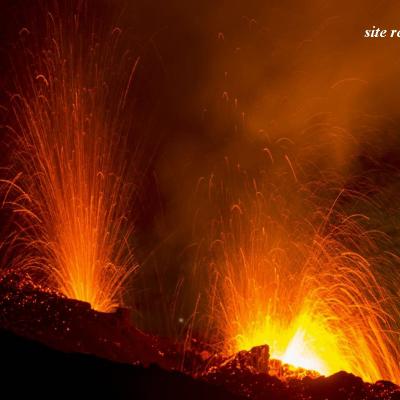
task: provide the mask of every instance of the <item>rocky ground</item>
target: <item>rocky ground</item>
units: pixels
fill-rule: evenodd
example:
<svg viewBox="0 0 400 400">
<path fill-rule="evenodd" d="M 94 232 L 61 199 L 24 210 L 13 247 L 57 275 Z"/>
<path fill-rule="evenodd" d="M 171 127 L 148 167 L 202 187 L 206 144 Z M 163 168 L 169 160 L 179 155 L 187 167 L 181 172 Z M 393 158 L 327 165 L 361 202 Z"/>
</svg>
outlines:
<svg viewBox="0 0 400 400">
<path fill-rule="evenodd" d="M 77 398 L 86 391 L 92 399 L 97 395 L 107 395 L 111 398 L 178 399 L 284 399 L 400 399 L 400 388 L 392 383 L 382 381 L 370 384 L 353 375 L 343 372 L 327 377 L 320 377 L 312 373 L 297 371 L 294 375 L 277 362 L 269 359 L 268 346 L 261 346 L 248 352 L 241 352 L 230 358 L 224 358 L 211 352 L 198 341 L 193 341 L 191 350 L 186 352 L 183 365 L 179 346 L 140 331 L 131 324 L 128 310 L 121 309 L 112 314 L 99 313 L 91 309 L 89 304 L 65 298 L 54 292 L 42 289 L 33 283 L 29 276 L 22 277 L 14 273 L 9 273 L 0 277 L 0 349 L 3 366 L 2 381 L 3 388 L 14 390 L 16 399 L 19 392 L 27 392 L 33 399 L 35 395 L 59 397 L 52 389 L 55 383 L 61 395 L 68 394 Z M 20 381 L 22 385 L 13 385 L 14 380 Z"/>
</svg>

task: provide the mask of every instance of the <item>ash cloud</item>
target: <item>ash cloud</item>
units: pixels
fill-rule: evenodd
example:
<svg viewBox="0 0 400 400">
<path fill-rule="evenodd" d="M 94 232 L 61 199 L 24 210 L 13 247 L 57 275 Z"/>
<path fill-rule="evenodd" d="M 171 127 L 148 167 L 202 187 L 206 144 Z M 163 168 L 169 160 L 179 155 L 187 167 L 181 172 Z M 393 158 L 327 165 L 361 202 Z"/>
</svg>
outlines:
<svg viewBox="0 0 400 400">
<path fill-rule="evenodd" d="M 142 64 L 142 75 L 152 74 L 153 97 L 158 105 L 150 110 L 162 139 L 153 160 L 155 180 L 146 195 L 154 200 L 141 224 L 146 251 L 161 242 L 162 261 L 157 261 L 158 274 L 169 277 L 171 289 L 190 266 L 190 262 L 183 256 L 193 225 L 193 210 L 196 206 L 195 188 L 199 178 L 223 171 L 226 157 L 233 165 L 240 163 L 250 174 L 266 166 L 265 147 L 283 164 L 287 154 L 301 177 L 312 180 L 314 171 L 330 170 L 341 175 L 345 182 L 356 187 L 358 177 L 367 175 L 390 197 L 397 192 L 395 182 L 399 165 L 396 154 L 399 144 L 399 113 L 397 107 L 400 99 L 398 72 L 400 40 L 364 40 L 363 31 L 372 25 L 396 28 L 399 5 L 388 1 L 301 1 L 245 1 L 197 2 L 175 1 L 166 3 L 153 1 L 128 6 L 125 18 L 137 33 L 147 55 Z"/>
</svg>

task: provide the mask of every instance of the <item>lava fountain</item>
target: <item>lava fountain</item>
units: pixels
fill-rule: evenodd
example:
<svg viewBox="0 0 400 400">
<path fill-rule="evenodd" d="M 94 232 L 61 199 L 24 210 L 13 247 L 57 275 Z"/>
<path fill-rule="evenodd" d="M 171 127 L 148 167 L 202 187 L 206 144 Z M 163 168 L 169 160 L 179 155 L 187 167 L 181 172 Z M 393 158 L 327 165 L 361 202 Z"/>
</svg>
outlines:
<svg viewBox="0 0 400 400">
<path fill-rule="evenodd" d="M 223 351 L 228 354 L 265 344 L 270 345 L 271 357 L 293 366 L 314 370 L 325 376 L 342 370 L 353 373 L 368 381 L 383 379 L 399 382 L 400 370 L 399 330 L 398 325 L 400 314 L 395 298 L 389 287 L 393 287 L 394 276 L 379 273 L 379 266 L 389 267 L 390 261 L 395 265 L 396 257 L 379 250 L 385 239 L 383 233 L 367 228 L 366 216 L 346 211 L 346 205 L 357 203 L 362 196 L 349 190 L 332 190 L 340 180 L 327 178 L 303 183 L 294 177 L 291 164 L 289 169 L 265 170 L 254 178 L 239 168 L 228 168 L 228 173 L 222 178 L 212 176 L 205 187 L 210 222 L 205 247 L 200 262 L 206 265 L 207 273 L 213 277 L 212 289 L 208 295 L 212 330 L 220 332 L 216 341 L 223 342 Z"/>
<path fill-rule="evenodd" d="M 137 267 L 128 243 L 132 231 L 129 210 L 136 187 L 126 180 L 130 166 L 127 158 L 128 136 L 132 124 L 126 107 L 137 61 L 135 57 L 121 45 L 122 30 L 97 23 L 92 11 L 89 19 L 86 2 L 76 2 L 77 6 L 60 11 L 57 5 L 52 12 L 43 10 L 43 24 L 22 29 L 20 33 L 22 45 L 16 61 L 16 90 L 10 101 L 15 123 L 8 126 L 15 148 L 14 167 L 17 172 L 14 179 L 2 181 L 4 193 L 3 207 L 13 210 L 17 228 L 3 244 L 10 246 L 13 255 L 12 268 L 24 268 L 32 271 L 42 279 L 46 285 L 56 289 L 67 297 L 89 302 L 95 310 L 109 312 L 122 303 L 123 283 Z M 135 160 L 137 156 L 134 150 L 129 157 Z"/>
</svg>

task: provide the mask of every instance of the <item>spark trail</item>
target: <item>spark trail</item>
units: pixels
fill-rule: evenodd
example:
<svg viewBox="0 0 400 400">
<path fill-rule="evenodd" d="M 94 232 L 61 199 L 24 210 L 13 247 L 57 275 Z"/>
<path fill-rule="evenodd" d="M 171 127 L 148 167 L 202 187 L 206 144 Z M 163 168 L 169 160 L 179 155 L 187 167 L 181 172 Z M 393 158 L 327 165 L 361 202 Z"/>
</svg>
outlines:
<svg viewBox="0 0 400 400">
<path fill-rule="evenodd" d="M 198 261 L 212 278 L 208 304 L 211 330 L 219 332 L 215 341 L 223 343 L 223 351 L 228 354 L 265 344 L 270 346 L 271 356 L 293 366 L 314 370 L 327 375 L 343 370 L 354 373 L 367 381 L 386 379 L 398 383 L 400 374 L 399 330 L 398 325 L 400 314 L 395 293 L 390 290 L 398 276 L 393 268 L 393 274 L 380 272 L 382 266 L 388 270 L 399 261 L 397 257 L 380 250 L 387 238 L 380 232 L 367 228 L 365 215 L 346 212 L 345 204 L 365 201 L 359 193 L 336 189 L 337 198 L 330 196 L 339 179 L 315 179 L 305 183 L 294 179 L 290 170 L 284 173 L 278 168 L 266 171 L 251 179 L 246 171 L 229 167 L 224 175 L 212 176 L 205 189 L 208 206 L 207 214 L 209 222 Z"/>
<path fill-rule="evenodd" d="M 122 46 L 122 33 L 120 29 L 100 26 L 94 17 L 87 17 L 88 11 L 82 2 L 77 2 L 77 7 L 65 10 L 55 7 L 53 11 L 43 10 L 44 34 L 40 33 L 39 24 L 35 29 L 25 28 L 19 32 L 23 43 L 19 56 L 22 61 L 16 64 L 17 89 L 10 100 L 16 124 L 9 126 L 15 150 L 14 169 L 19 172 L 14 180 L 3 180 L 4 194 L 3 207 L 12 209 L 16 217 L 18 229 L 6 241 L 16 255 L 12 267 L 36 271 L 45 283 L 68 297 L 89 302 L 94 309 L 107 312 L 121 304 L 125 281 L 137 267 L 128 243 L 133 230 L 132 217 L 129 212 L 137 187 L 128 180 L 130 165 L 127 155 L 128 137 L 132 122 L 127 104 L 135 70 L 138 60 Z M 133 148 L 129 158 L 136 161 L 137 155 Z"/>
</svg>

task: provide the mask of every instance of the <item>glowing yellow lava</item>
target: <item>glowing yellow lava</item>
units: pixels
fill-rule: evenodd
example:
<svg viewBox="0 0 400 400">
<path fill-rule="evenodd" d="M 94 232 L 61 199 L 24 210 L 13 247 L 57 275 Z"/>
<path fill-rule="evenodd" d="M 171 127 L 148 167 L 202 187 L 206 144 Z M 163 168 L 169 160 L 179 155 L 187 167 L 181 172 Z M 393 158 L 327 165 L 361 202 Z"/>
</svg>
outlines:
<svg viewBox="0 0 400 400">
<path fill-rule="evenodd" d="M 316 371 L 323 375 L 329 374 L 330 370 L 326 360 L 320 358 L 315 347 L 315 341 L 308 337 L 307 332 L 303 328 L 299 328 L 289 344 L 284 354 L 281 359 L 284 363 L 298 367 Z"/>
<path fill-rule="evenodd" d="M 363 216 L 347 214 L 338 207 L 336 201 L 323 207 L 314 203 L 315 197 L 306 184 L 295 183 L 290 179 L 286 182 L 274 173 L 260 178 L 260 182 L 251 181 L 238 170 L 238 175 L 233 174 L 224 180 L 233 184 L 219 184 L 214 176 L 208 186 L 220 213 L 211 220 L 209 253 L 208 275 L 214 277 L 214 288 L 210 293 L 210 306 L 223 341 L 223 351 L 228 354 L 262 345 L 269 345 L 271 357 L 291 365 L 308 369 L 327 375 L 343 370 L 354 374 L 369 382 L 385 379 L 398 382 L 400 374 L 397 320 L 400 314 L 393 296 L 384 284 L 386 277 L 379 274 L 379 268 L 388 263 L 386 254 L 379 255 L 377 238 L 370 234 L 363 225 Z"/>
<path fill-rule="evenodd" d="M 315 371 L 322 375 L 329 375 L 344 369 L 349 368 L 344 358 L 339 354 L 337 338 L 324 327 L 323 323 L 319 323 L 315 321 L 306 314 L 302 314 L 291 326 L 285 328 L 266 322 L 262 328 L 253 332 L 251 336 L 246 337 L 242 336 L 237 337 L 237 350 L 248 350 L 256 346 L 264 344 L 269 344 L 270 348 L 271 358 L 280 360 L 284 363 L 294 367 L 302 368 Z"/>
</svg>

